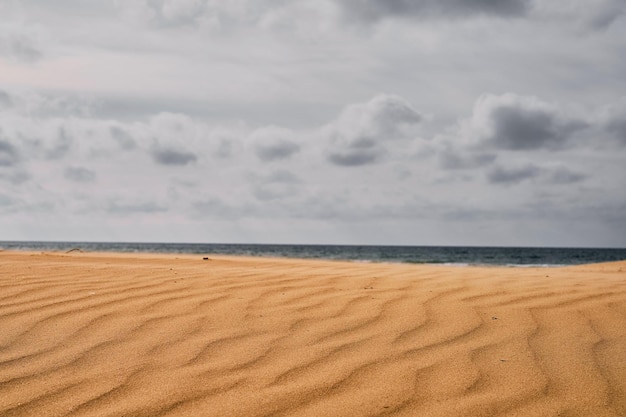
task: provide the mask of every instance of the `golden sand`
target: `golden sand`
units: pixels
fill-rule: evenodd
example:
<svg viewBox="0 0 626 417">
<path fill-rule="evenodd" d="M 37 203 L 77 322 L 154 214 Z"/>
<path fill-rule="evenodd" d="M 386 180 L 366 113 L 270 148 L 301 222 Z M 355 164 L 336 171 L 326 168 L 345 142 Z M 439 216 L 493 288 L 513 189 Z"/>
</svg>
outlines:
<svg viewBox="0 0 626 417">
<path fill-rule="evenodd" d="M 484 268 L 218 257 L 187 256 L 72 253 L 68 254 L 0 252 L 0 416 L 390 416 L 626 416 L 626 262 L 559 268 Z"/>
</svg>

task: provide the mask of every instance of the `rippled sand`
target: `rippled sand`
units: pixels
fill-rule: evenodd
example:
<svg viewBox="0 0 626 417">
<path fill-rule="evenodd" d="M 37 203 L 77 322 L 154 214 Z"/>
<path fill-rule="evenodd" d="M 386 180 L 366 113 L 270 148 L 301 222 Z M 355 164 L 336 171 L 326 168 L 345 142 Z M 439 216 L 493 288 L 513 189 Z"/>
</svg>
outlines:
<svg viewBox="0 0 626 417">
<path fill-rule="evenodd" d="M 89 254 L 84 253 L 56 254 L 0 252 L 0 416 L 512 416 L 626 416 L 626 262 L 559 268 L 493 268 L 404 265 L 220 257 L 203 260 L 201 256 Z"/>
</svg>

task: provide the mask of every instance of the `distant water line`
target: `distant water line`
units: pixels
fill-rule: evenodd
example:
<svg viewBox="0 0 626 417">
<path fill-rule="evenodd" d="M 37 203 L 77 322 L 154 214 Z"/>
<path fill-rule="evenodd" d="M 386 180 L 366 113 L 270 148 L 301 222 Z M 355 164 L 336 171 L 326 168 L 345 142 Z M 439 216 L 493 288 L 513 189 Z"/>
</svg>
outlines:
<svg viewBox="0 0 626 417">
<path fill-rule="evenodd" d="M 626 260 L 626 248 L 569 248 L 539 247 L 483 247 L 461 246 L 386 246 L 364 245 L 309 245 L 287 244 L 238 244 L 164 243 L 106 242 L 51 242 L 29 241 L 0 241 L 0 249 L 8 250 L 55 251 L 66 252 L 76 248 L 88 252 L 164 253 L 183 254 L 206 254 L 339 260 L 355 261 L 430 264 L 487 265 L 532 266 L 548 266 L 571 265 Z"/>
</svg>

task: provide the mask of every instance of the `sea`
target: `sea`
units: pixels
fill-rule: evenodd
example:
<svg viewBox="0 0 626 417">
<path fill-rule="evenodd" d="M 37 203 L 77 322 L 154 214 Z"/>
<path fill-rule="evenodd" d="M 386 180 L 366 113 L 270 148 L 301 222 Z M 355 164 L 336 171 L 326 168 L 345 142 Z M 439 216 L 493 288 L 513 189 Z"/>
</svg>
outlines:
<svg viewBox="0 0 626 417">
<path fill-rule="evenodd" d="M 525 267 L 540 266 L 544 267 L 572 265 L 626 260 L 626 248 L 568 248 L 546 247 L 490 247 L 468 246 L 401 246 L 270 244 L 169 243 L 103 242 L 0 241 L 0 250 L 56 251 L 65 252 L 78 250 L 90 252 L 163 253 L 175 254 L 230 255 L 337 260 L 345 260 L 359 262 L 412 263 L 421 264 L 478 265 Z"/>
</svg>

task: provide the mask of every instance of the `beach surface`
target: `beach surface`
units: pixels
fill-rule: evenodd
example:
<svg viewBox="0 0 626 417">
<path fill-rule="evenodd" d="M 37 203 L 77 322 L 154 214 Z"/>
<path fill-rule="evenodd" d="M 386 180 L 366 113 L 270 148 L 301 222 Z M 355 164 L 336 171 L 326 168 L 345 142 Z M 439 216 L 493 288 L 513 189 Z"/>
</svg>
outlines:
<svg viewBox="0 0 626 417">
<path fill-rule="evenodd" d="M 280 259 L 190 255 L 75 253 L 0 252 L 0 416 L 430 416 L 626 416 L 626 262 L 551 268 L 468 267 Z"/>
</svg>

